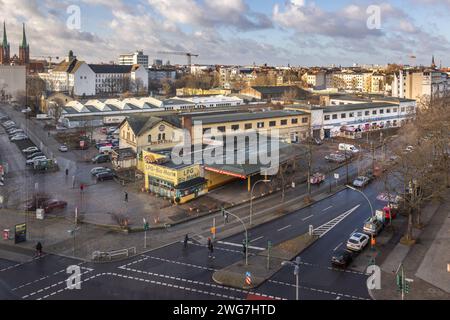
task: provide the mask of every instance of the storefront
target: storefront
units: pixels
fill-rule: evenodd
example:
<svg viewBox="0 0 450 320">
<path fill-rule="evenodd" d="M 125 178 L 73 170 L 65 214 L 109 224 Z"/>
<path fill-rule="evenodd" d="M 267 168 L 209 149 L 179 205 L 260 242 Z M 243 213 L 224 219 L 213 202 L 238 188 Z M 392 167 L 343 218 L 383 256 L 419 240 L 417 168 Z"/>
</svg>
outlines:
<svg viewBox="0 0 450 320">
<path fill-rule="evenodd" d="M 143 163 L 145 179 L 145 190 L 163 197 L 171 199 L 175 203 L 181 204 L 187 202 L 207 193 L 207 180 L 201 176 L 200 165 L 175 165 L 164 155 L 143 151 Z"/>
</svg>

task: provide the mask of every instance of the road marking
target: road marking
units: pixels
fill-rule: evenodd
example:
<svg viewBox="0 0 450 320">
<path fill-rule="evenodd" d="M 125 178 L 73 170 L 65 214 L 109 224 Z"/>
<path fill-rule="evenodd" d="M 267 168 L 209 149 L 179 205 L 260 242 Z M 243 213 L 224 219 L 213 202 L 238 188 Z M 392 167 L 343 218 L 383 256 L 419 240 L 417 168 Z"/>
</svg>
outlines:
<svg viewBox="0 0 450 320">
<path fill-rule="evenodd" d="M 332 251 L 335 252 L 340 248 L 338 247 L 341 247 L 343 243 L 344 242 L 342 242 Z"/>
<path fill-rule="evenodd" d="M 352 296 L 325 290 L 308 287 L 303 286 L 299 286 L 299 288 L 316 292 L 324 293 L 326 294 L 338 296 L 344 296 L 357 300 L 369 300 L 371 299 L 360 297 Z M 280 285 L 292 287 L 296 287 L 296 285 L 279 281 L 273 280 L 268 280 L 268 282 Z"/>
<path fill-rule="evenodd" d="M 280 232 L 291 227 L 293 225 L 289 225 L 287 226 L 277 230 L 277 232 Z"/>
<path fill-rule="evenodd" d="M 222 244 L 236 247 L 240 247 L 244 246 L 242 244 L 238 244 L 229 242 L 222 241 L 218 241 L 219 244 Z M 263 248 L 251 246 L 248 246 L 249 250 L 250 249 L 261 251 L 265 251 L 267 249 Z"/>
<path fill-rule="evenodd" d="M 361 206 L 360 204 L 342 214 L 319 227 L 315 229 L 314 230 L 314 235 L 316 235 L 320 237 L 321 238 L 324 236 L 341 222 L 348 216 L 360 207 Z"/>
<path fill-rule="evenodd" d="M 0 272 L 2 272 L 13 269 L 18 267 L 35 261 L 43 258 L 47 256 L 49 254 L 43 254 L 42 256 L 34 258 L 32 260 L 21 263 L 16 264 L 12 266 L 7 267 L 2 269 L 0 269 Z"/>
<path fill-rule="evenodd" d="M 264 238 L 264 236 L 260 236 L 262 237 L 259 237 L 250 241 L 250 243 L 252 243 Z"/>
<path fill-rule="evenodd" d="M 334 207 L 332 206 L 330 206 L 321 211 L 324 212 Z"/>
<path fill-rule="evenodd" d="M 307 217 L 306 216 L 303 220 L 302 218 L 302 221 L 305 221 L 309 219 L 315 215 L 311 215 Z"/>
</svg>

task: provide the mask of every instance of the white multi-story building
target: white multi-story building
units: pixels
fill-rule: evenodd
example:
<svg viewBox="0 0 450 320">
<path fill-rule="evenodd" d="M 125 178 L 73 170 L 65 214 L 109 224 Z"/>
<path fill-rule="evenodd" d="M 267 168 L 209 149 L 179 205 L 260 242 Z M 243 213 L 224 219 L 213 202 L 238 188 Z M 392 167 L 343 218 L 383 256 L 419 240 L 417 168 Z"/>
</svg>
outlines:
<svg viewBox="0 0 450 320">
<path fill-rule="evenodd" d="M 5 100 L 9 100 L 10 98 L 17 99 L 20 94 L 25 94 L 26 86 L 26 66 L 6 66 L 0 65 L 0 101 Z"/>
<path fill-rule="evenodd" d="M 146 69 L 149 65 L 149 56 L 144 54 L 142 50 L 140 51 L 136 51 L 135 53 L 127 54 L 121 54 L 119 58 L 119 65 L 135 65 L 137 64 L 145 67 Z"/>
<path fill-rule="evenodd" d="M 72 95 L 79 96 L 93 96 L 101 94 L 113 94 L 127 92 L 140 92 L 147 91 L 148 85 L 148 74 L 145 67 L 138 65 L 115 65 L 103 64 L 99 65 L 95 64 L 88 64 L 83 61 L 77 60 L 73 53 L 70 53 L 66 60 L 58 65 L 47 73 L 39 73 L 40 78 L 44 80 L 48 91 L 55 92 L 65 92 Z"/>
<path fill-rule="evenodd" d="M 392 86 L 392 96 L 394 97 L 421 100 L 422 98 L 437 97 L 441 97 L 449 93 L 450 89 L 450 79 L 448 74 L 437 70 L 431 69 L 422 70 L 416 69 L 411 69 L 409 70 L 401 70 L 394 74 L 394 80 Z"/>
</svg>

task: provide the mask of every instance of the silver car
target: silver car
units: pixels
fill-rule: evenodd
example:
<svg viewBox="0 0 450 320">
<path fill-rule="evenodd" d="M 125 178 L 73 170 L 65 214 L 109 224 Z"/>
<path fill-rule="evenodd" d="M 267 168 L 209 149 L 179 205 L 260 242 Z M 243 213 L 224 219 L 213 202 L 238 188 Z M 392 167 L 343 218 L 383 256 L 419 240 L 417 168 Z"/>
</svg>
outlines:
<svg viewBox="0 0 450 320">
<path fill-rule="evenodd" d="M 369 184 L 370 180 L 368 177 L 362 176 L 358 176 L 353 182 L 353 186 L 360 188 L 361 188 Z"/>
</svg>

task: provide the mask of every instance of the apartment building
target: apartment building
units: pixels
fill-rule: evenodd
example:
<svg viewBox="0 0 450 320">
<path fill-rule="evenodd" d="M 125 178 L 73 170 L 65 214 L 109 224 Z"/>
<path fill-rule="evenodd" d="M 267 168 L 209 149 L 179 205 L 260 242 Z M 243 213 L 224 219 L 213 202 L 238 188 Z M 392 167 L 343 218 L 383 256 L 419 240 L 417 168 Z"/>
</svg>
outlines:
<svg viewBox="0 0 450 320">
<path fill-rule="evenodd" d="M 137 65 L 137 64 L 145 67 L 146 69 L 149 65 L 149 56 L 144 54 L 142 50 L 141 51 L 137 51 L 133 53 L 129 54 L 121 54 L 119 57 L 119 65 Z"/>
</svg>

